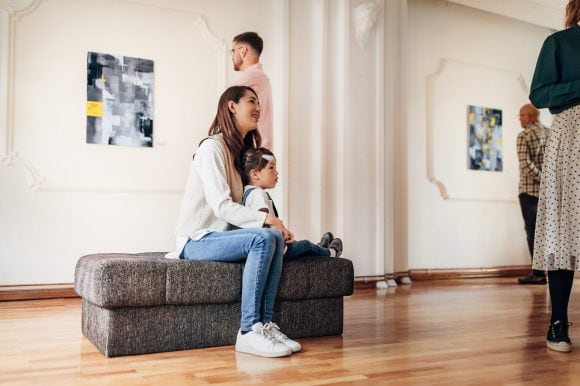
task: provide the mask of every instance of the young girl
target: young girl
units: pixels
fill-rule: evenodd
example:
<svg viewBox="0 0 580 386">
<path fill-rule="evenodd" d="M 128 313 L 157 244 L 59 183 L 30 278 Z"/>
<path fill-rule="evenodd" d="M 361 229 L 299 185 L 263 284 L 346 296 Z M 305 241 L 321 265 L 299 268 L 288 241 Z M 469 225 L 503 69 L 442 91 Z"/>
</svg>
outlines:
<svg viewBox="0 0 580 386">
<path fill-rule="evenodd" d="M 265 189 L 272 189 L 277 185 L 278 175 L 276 168 L 276 160 L 272 152 L 265 148 L 253 148 L 247 150 L 244 154 L 242 165 L 243 169 L 244 195 L 242 201 L 244 205 L 250 208 L 267 213 L 272 214 L 277 218 L 278 214 L 273 201 Z M 283 256 L 284 259 L 293 259 L 305 256 L 322 256 L 339 257 L 342 253 L 343 247 L 341 239 L 333 237 L 332 233 L 326 232 L 319 243 L 315 244 L 307 240 L 293 241 L 295 240 L 286 240 L 287 248 Z"/>
</svg>

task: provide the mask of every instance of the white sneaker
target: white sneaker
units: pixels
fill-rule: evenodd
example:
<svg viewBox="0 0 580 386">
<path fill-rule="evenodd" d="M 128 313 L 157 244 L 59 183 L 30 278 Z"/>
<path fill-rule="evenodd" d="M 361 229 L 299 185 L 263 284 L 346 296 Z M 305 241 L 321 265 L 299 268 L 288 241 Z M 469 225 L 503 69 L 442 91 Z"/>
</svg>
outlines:
<svg viewBox="0 0 580 386">
<path fill-rule="evenodd" d="M 278 341 L 266 330 L 260 321 L 252 326 L 252 331 L 242 334 L 240 329 L 238 332 L 235 348 L 236 351 L 266 357 L 281 357 L 290 355 L 293 351 L 284 344 Z"/>
<path fill-rule="evenodd" d="M 301 344 L 289 338 L 282 332 L 281 332 L 279 327 L 276 323 L 272 322 L 268 322 L 264 327 L 268 334 L 275 338 L 279 342 L 290 348 L 292 352 L 297 352 L 301 350 Z"/>
</svg>

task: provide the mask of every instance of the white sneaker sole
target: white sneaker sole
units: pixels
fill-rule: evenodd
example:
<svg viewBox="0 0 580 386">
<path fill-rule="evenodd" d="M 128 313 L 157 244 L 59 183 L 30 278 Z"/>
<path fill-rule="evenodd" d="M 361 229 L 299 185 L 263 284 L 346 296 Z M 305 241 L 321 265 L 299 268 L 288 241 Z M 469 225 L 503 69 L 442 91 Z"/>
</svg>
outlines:
<svg viewBox="0 0 580 386">
<path fill-rule="evenodd" d="M 555 351 L 562 352 L 571 352 L 572 350 L 571 344 L 570 344 L 566 342 L 560 342 L 558 343 L 554 342 L 546 341 L 547 345 L 548 348 Z"/>
<path fill-rule="evenodd" d="M 294 344 L 287 342 L 289 343 L 287 343 L 283 341 L 278 341 L 283 344 L 287 347 L 294 353 L 301 351 L 301 345 L 297 342 L 294 343 Z"/>
<path fill-rule="evenodd" d="M 235 344 L 235 350 L 239 352 L 250 354 L 263 357 L 267 357 L 271 358 L 288 356 L 292 354 L 292 351 L 289 347 L 285 350 L 269 352 L 271 351 L 263 351 L 257 350 L 253 347 L 241 344 Z"/>
</svg>

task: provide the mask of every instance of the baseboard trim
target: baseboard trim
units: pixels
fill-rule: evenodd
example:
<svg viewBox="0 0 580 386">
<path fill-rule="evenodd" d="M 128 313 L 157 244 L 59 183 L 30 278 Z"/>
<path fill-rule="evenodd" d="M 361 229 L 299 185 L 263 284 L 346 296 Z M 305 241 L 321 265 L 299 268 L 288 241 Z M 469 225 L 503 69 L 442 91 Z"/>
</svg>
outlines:
<svg viewBox="0 0 580 386">
<path fill-rule="evenodd" d="M 79 296 L 74 290 L 74 284 L 70 283 L 60 283 L 56 284 L 40 284 L 24 285 L 0 286 L 0 302 L 5 301 L 32 300 L 50 299 L 59 298 L 74 298 Z"/>
<path fill-rule="evenodd" d="M 403 277 L 410 277 L 412 281 L 445 280 L 483 278 L 508 277 L 524 276 L 530 272 L 530 266 L 506 266 L 502 267 L 489 267 L 462 269 L 416 269 L 405 272 L 391 274 L 368 276 L 359 276 L 354 279 L 354 289 L 376 288 L 376 282 L 392 279 L 399 279 Z M 32 300 L 52 299 L 57 298 L 75 298 L 80 296 L 75 292 L 73 283 L 60 283 L 56 284 L 41 284 L 0 286 L 0 302 L 7 301 Z"/>
<path fill-rule="evenodd" d="M 524 276 L 530 273 L 530 266 L 527 265 L 523 266 L 512 266 L 490 267 L 473 268 L 451 269 L 416 269 L 403 272 L 398 272 L 394 274 L 390 274 L 371 276 L 363 276 L 355 277 L 355 289 L 375 288 L 377 282 L 395 279 L 398 283 L 402 278 L 407 277 L 414 281 L 474 279 L 479 278 L 488 278 L 511 277 Z"/>
<path fill-rule="evenodd" d="M 357 289 L 375 288 L 377 282 L 386 280 L 384 275 L 377 276 L 379 275 L 376 276 L 363 276 L 355 277 L 354 280 L 354 288 Z"/>
<path fill-rule="evenodd" d="M 414 269 L 409 271 L 410 278 L 414 281 L 441 280 L 454 280 L 461 279 L 484 278 L 509 277 L 524 276 L 530 273 L 530 265 L 524 266 L 512 266 L 490 267 L 455 269 Z"/>
</svg>

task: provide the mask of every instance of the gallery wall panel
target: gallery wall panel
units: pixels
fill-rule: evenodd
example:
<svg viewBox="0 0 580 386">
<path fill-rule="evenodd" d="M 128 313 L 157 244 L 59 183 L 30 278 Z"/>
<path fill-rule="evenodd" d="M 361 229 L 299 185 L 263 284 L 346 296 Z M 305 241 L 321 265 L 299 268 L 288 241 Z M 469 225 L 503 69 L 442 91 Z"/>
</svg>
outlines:
<svg viewBox="0 0 580 386">
<path fill-rule="evenodd" d="M 448 59 L 441 59 L 437 69 L 427 77 L 427 141 L 428 177 L 430 181 L 436 184 L 443 198 L 453 200 L 502 201 L 514 202 L 514 183 L 518 178 L 518 163 L 516 151 L 516 138 L 519 130 L 511 125 L 503 125 L 503 119 L 512 122 L 519 111 L 520 106 L 527 101 L 528 89 L 522 74 L 517 71 Z M 477 170 L 469 168 L 469 147 L 468 106 L 477 106 L 500 110 L 502 118 L 500 133 L 495 134 L 499 143 L 500 170 Z"/>
<path fill-rule="evenodd" d="M 231 37 L 247 29 L 250 24 L 265 38 L 264 66 L 271 77 L 273 92 L 284 92 L 283 71 L 279 65 L 287 60 L 278 48 L 283 46 L 281 34 L 275 34 L 278 28 L 283 29 L 282 16 L 285 0 L 251 0 L 242 3 L 235 0 L 212 2 L 201 0 L 0 0 L 0 159 L 3 163 L 0 169 L 0 284 L 69 283 L 74 280 L 74 267 L 79 257 L 89 253 L 167 251 L 175 246 L 174 230 L 193 150 L 205 135 L 216 111 L 217 99 L 226 87 L 237 80 L 228 53 Z M 154 148 L 86 144 L 87 55 L 89 51 L 149 59 L 154 61 Z M 283 115 L 275 113 L 275 122 L 284 121 Z M 275 102 L 283 110 L 284 101 L 276 97 Z"/>
<path fill-rule="evenodd" d="M 189 166 L 185 160 L 191 156 L 191 149 L 207 134 L 207 124 L 211 121 L 217 100 L 225 86 L 226 68 L 226 47 L 224 42 L 210 32 L 202 15 L 121 1 L 75 1 L 65 0 L 37 1 L 23 9 L 8 9 L 9 32 L 6 38 L 8 59 L 8 92 L 6 102 L 4 164 L 22 166 L 27 173 L 30 187 L 38 191 L 170 192 L 180 192 Z M 154 61 L 153 148 L 86 144 L 86 78 L 87 56 L 88 51 L 148 59 Z M 152 178 L 151 170 L 167 170 Z M 209 98 L 206 90 L 216 90 Z"/>
</svg>

